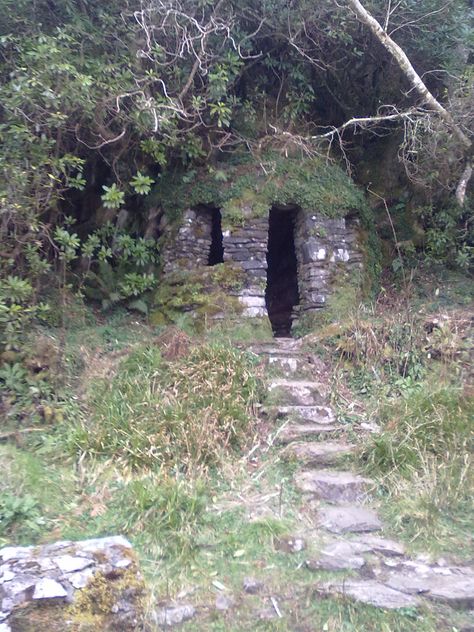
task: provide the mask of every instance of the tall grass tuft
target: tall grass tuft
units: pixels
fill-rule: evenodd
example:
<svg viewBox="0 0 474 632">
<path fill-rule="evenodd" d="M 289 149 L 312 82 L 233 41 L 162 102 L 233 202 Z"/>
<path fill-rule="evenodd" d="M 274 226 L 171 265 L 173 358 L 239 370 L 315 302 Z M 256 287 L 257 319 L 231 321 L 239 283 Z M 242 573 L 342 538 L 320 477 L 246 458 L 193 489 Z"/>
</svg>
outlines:
<svg viewBox="0 0 474 632">
<path fill-rule="evenodd" d="M 440 545 L 455 548 L 460 540 L 464 541 L 464 550 L 468 551 L 473 542 L 472 535 L 468 536 L 473 519 L 472 492 L 474 488 L 474 475 L 472 459 L 473 439 L 474 400 L 464 395 L 462 389 L 449 385 L 431 388 L 425 382 L 422 389 L 412 392 L 396 403 L 392 402 L 382 407 L 380 413 L 384 428 L 381 434 L 373 436 L 361 453 L 361 459 L 370 473 L 380 478 L 388 496 L 387 508 L 393 523 L 409 538 L 422 542 L 426 545 Z"/>
<path fill-rule="evenodd" d="M 112 457 L 133 468 L 149 468 L 188 472 L 219 463 L 225 453 L 243 446 L 253 436 L 255 420 L 254 407 L 258 398 L 259 386 L 252 357 L 226 344 L 211 343 L 193 346 L 186 357 L 181 355 L 173 360 L 166 361 L 156 346 L 148 346 L 135 351 L 125 360 L 112 380 L 100 380 L 89 398 L 89 418 L 71 423 L 69 443 L 74 449 L 90 455 Z"/>
</svg>

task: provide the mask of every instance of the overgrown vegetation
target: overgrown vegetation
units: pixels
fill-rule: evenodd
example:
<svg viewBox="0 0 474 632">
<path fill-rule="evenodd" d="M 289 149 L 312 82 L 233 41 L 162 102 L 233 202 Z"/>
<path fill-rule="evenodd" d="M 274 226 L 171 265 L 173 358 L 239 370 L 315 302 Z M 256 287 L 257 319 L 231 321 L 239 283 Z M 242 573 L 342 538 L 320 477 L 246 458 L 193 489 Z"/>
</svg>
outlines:
<svg viewBox="0 0 474 632">
<path fill-rule="evenodd" d="M 117 373 L 113 378 L 94 385 L 94 391 L 90 396 L 87 413 L 81 421 L 76 417 L 65 431 L 70 449 L 91 456 L 107 456 L 133 469 L 143 467 L 172 469 L 177 472 L 195 471 L 199 468 L 217 464 L 227 451 L 244 446 L 252 434 L 255 421 L 253 407 L 257 400 L 258 385 L 251 359 L 229 347 L 215 344 L 190 346 L 189 355 L 173 362 L 163 360 L 159 348 L 154 346 L 134 351 L 118 368 Z"/>
<path fill-rule="evenodd" d="M 329 163 L 322 158 L 302 159 L 296 156 L 290 157 L 268 152 L 254 160 L 244 155 L 241 165 L 235 157 L 233 162 L 216 164 L 211 170 L 205 169 L 165 175 L 152 195 L 152 201 L 159 204 L 167 215 L 174 217 L 187 208 L 203 204 L 221 209 L 224 226 L 229 228 L 266 214 L 273 204 L 299 206 L 304 212 L 321 214 L 328 217 L 343 217 L 350 212 L 363 214 L 366 209 L 365 197 L 341 168 L 336 163 Z"/>
<path fill-rule="evenodd" d="M 364 207 L 362 195 L 336 164 L 339 159 L 358 176 L 360 160 L 375 149 L 383 154 L 385 139 L 375 143 L 353 133 L 352 125 L 340 139 L 334 129 L 352 117 L 393 114 L 393 107 L 410 110 L 415 119 L 404 119 L 403 156 L 415 189 L 399 170 L 396 157 L 381 170 L 394 172 L 398 190 L 382 186 L 387 178 L 375 164 L 369 178 L 383 184 L 376 192 L 387 198 L 390 208 L 401 204 L 418 214 L 424 233 L 422 242 L 429 257 L 468 268 L 472 261 L 472 203 L 469 196 L 461 212 L 449 200 L 464 165 L 448 133 L 429 115 L 416 118 L 419 104 L 407 91 L 404 77 L 389 55 L 343 5 L 325 0 L 316 7 L 303 2 L 289 9 L 284 2 L 248 4 L 246 0 L 234 1 L 227 12 L 219 3 L 178 0 L 170 11 L 162 2 L 111 2 L 105 7 L 84 0 L 80 5 L 64 0 L 53 11 L 49 3 L 4 0 L 0 26 L 1 63 L 0 168 L 3 177 L 0 191 L 2 256 L 0 308 L 1 334 L 10 335 L 49 310 L 58 321 L 64 306 L 51 300 L 52 287 L 61 292 L 72 283 L 107 307 L 121 301 L 143 312 L 149 308 L 141 297 L 156 285 L 155 251 L 146 263 L 132 253 L 155 248 L 152 240 L 171 229 L 162 214 L 175 215 L 187 204 L 211 202 L 222 205 L 225 225 L 242 221 L 243 214 L 263 214 L 273 202 L 292 204 L 333 217 Z M 457 124 L 469 131 L 471 119 L 470 6 L 465 0 L 430 0 L 424 3 L 402 2 L 388 16 L 389 23 L 414 65 L 435 93 L 445 95 Z M 383 23 L 386 17 L 385 1 L 368 1 L 368 9 Z M 160 207 L 143 203 L 154 185 Z M 397 120 L 386 123 L 396 136 L 400 131 Z"/>
<path fill-rule="evenodd" d="M 215 317 L 227 318 L 238 317 L 242 312 L 242 306 L 235 294 L 242 288 L 242 270 L 229 261 L 216 266 L 204 267 L 187 271 L 179 271 L 167 275 L 153 296 L 153 309 L 150 315 L 151 323 L 158 326 L 179 322 L 183 325 L 183 318 L 187 317 L 195 330 L 201 331 L 212 322 Z"/>
<path fill-rule="evenodd" d="M 330 217 L 357 215 L 365 248 L 364 295 L 374 302 L 360 304 L 359 279 L 344 278 L 323 315 L 299 326 L 310 346 L 334 364 L 334 403 L 350 437 L 356 441 L 363 421 L 377 431 L 360 440 L 358 465 L 378 480 L 378 496 L 390 529 L 418 549 L 468 556 L 472 543 L 472 394 L 469 387 L 472 319 L 473 201 L 470 187 L 463 208 L 455 204 L 453 194 L 465 164 L 452 134 L 417 98 L 391 57 L 342 3 L 189 0 L 127 2 L 1 0 L 0 13 L 0 457 L 0 546 L 123 533 L 133 540 L 147 579 L 160 600 L 188 594 L 201 605 L 200 630 L 286 629 L 425 631 L 462 629 L 458 615 L 421 610 L 385 613 L 312 594 L 314 576 L 302 567 L 307 552 L 285 557 L 276 546 L 278 539 L 302 528 L 301 500 L 291 484 L 293 471 L 259 435 L 260 370 L 253 357 L 233 346 L 238 342 L 270 338 L 268 322 L 234 322 L 242 307 L 233 295 L 242 279 L 228 263 L 191 275 L 160 281 L 160 244 L 172 234 L 182 210 L 200 203 L 221 208 L 224 230 L 265 214 L 273 204 L 289 204 Z M 369 0 L 364 3 L 404 49 L 415 67 L 470 139 L 472 132 L 472 3 L 465 0 L 391 3 Z M 285 621 L 255 621 L 258 597 L 249 597 L 240 622 L 230 613 L 206 615 L 217 594 L 241 590 L 243 577 L 268 573 L 268 595 L 282 595 L 288 615 Z M 392 116 L 370 137 L 360 124 L 342 127 L 350 118 Z M 374 289 L 381 268 L 377 230 L 384 243 L 386 275 L 379 296 Z M 423 282 L 410 284 L 411 271 L 418 275 L 422 261 Z M 210 333 L 202 324 L 218 315 L 219 321 Z M 464 279 L 439 267 L 464 270 Z M 354 182 L 369 186 L 367 196 Z M 396 118 L 401 110 L 415 118 Z"/>
<path fill-rule="evenodd" d="M 444 279 L 434 291 L 425 272 L 419 271 L 411 287 L 400 293 L 389 292 L 371 307 L 346 304 L 346 311 L 330 312 L 330 319 L 312 339 L 338 362 L 334 383 L 336 401 L 342 402 L 341 417 L 350 423 L 368 422 L 377 425 L 378 431 L 360 444 L 360 465 L 379 481 L 380 496 L 391 528 L 418 549 L 459 551 L 460 542 L 468 552 L 473 544 L 468 525 L 473 519 L 469 498 L 473 483 L 472 442 L 473 401 L 468 385 L 470 378 L 470 351 L 472 343 L 472 324 L 466 306 L 471 305 L 472 296 L 462 276 L 444 274 Z M 343 393 L 344 383 L 349 386 L 354 405 L 347 407 L 347 393 Z M 340 300 L 334 307 L 341 309 Z"/>
</svg>

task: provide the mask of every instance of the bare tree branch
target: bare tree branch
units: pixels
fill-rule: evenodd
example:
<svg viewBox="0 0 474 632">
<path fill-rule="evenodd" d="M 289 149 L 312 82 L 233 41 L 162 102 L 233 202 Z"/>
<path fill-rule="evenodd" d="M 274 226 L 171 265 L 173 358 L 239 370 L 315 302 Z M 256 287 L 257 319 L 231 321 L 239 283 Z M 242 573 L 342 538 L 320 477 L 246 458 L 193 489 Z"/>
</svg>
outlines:
<svg viewBox="0 0 474 632">
<path fill-rule="evenodd" d="M 429 90 L 415 70 L 406 54 L 403 50 L 388 34 L 381 26 L 375 18 L 366 10 L 359 0 L 347 0 L 350 6 L 360 20 L 367 25 L 372 32 L 393 57 L 413 87 L 423 99 L 433 110 L 437 112 L 453 131 L 464 146 L 467 148 L 471 148 L 471 141 L 458 126 L 451 115 L 439 102 Z"/>
<path fill-rule="evenodd" d="M 348 0 L 349 6 L 361 22 L 365 24 L 395 60 L 403 73 L 414 89 L 431 109 L 438 114 L 447 126 L 455 135 L 468 155 L 468 161 L 456 191 L 456 198 L 461 205 L 463 204 L 468 183 L 472 173 L 470 166 L 469 155 L 472 151 L 472 141 L 456 122 L 451 114 L 432 94 L 414 68 L 405 52 L 390 36 L 379 23 L 365 8 L 359 0 Z"/>
<path fill-rule="evenodd" d="M 473 170 L 471 162 L 469 161 L 465 168 L 463 173 L 460 179 L 456 189 L 456 198 L 460 206 L 464 205 L 467 188 L 469 182 L 471 178 Z"/>
</svg>

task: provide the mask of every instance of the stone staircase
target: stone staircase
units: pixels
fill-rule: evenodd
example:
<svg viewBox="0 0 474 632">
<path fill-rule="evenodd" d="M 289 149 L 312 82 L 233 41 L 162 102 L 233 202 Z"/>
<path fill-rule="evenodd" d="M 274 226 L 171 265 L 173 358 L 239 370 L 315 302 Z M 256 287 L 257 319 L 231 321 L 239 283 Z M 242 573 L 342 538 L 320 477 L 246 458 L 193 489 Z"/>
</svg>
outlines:
<svg viewBox="0 0 474 632">
<path fill-rule="evenodd" d="M 304 538 L 312 537 L 323 544 L 316 558 L 307 560 L 306 567 L 316 571 L 331 571 L 342 574 L 340 580 L 320 581 L 316 588 L 321 595 L 342 594 L 359 602 L 385 608 L 403 608 L 420 606 L 424 598 L 459 609 L 474 610 L 474 568 L 469 565 L 451 565 L 442 559 L 435 562 L 422 555 L 413 560 L 407 555 L 402 544 L 383 537 L 383 523 L 370 502 L 375 483 L 348 466 L 349 458 L 357 447 L 347 440 L 344 427 L 338 423 L 329 403 L 329 390 L 324 381 L 324 365 L 304 350 L 299 341 L 289 338 L 276 338 L 272 342 L 250 345 L 250 350 L 259 356 L 265 364 L 268 377 L 268 394 L 264 412 L 276 427 L 273 441 L 280 445 L 283 455 L 297 462 L 298 468 L 294 477 L 294 485 L 302 493 L 304 505 L 316 511 L 316 533 L 304 534 Z"/>
</svg>

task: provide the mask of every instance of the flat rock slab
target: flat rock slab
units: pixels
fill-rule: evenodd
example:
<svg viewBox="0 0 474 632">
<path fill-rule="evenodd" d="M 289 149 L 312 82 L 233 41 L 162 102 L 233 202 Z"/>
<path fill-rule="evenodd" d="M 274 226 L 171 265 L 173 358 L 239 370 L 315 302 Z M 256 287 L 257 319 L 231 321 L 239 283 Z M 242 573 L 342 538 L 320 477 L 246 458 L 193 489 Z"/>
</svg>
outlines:
<svg viewBox="0 0 474 632">
<path fill-rule="evenodd" d="M 361 544 L 369 547 L 375 553 L 379 553 L 387 557 L 394 557 L 403 556 L 405 553 L 405 547 L 400 543 L 393 540 L 368 534 L 357 537 L 357 541 Z"/>
<path fill-rule="evenodd" d="M 341 456 L 349 454 L 354 450 L 355 446 L 342 442 L 337 442 L 325 441 L 323 442 L 308 442 L 292 443 L 287 449 L 285 454 L 294 458 L 306 466 L 325 465 L 333 463 Z"/>
<path fill-rule="evenodd" d="M 372 484 L 371 480 L 347 471 L 315 470 L 298 472 L 295 476 L 295 485 L 300 491 L 314 494 L 318 498 L 332 502 L 356 502 L 363 499 L 366 494 L 367 488 Z"/>
<path fill-rule="evenodd" d="M 447 604 L 454 608 L 463 609 L 470 609 L 474 608 L 474 574 L 470 573 L 462 573 L 443 568 L 441 569 L 433 569 L 433 572 L 426 576 L 411 574 L 404 572 L 397 572 L 391 573 L 390 577 L 384 581 L 385 585 L 407 594 L 422 594 L 431 600 Z"/>
<path fill-rule="evenodd" d="M 282 429 L 279 433 L 276 442 L 282 444 L 287 444 L 296 440 L 316 438 L 323 434 L 335 432 L 339 429 L 338 426 L 329 424 L 323 425 L 312 423 L 304 424 L 290 423 L 285 426 Z"/>
<path fill-rule="evenodd" d="M 355 540 L 335 540 L 327 544 L 324 547 L 321 551 L 321 555 L 345 557 L 356 556 L 360 556 L 365 553 L 371 553 L 372 551 L 371 547 Z"/>
<path fill-rule="evenodd" d="M 324 507 L 320 509 L 318 517 L 320 526 L 333 533 L 337 533 L 341 534 L 351 532 L 368 532 L 380 530 L 382 528 L 382 524 L 376 512 L 368 508 L 358 505 L 342 505 L 340 506 L 334 506 Z"/>
<path fill-rule="evenodd" d="M 419 606 L 420 600 L 416 597 L 396 590 L 374 580 L 346 580 L 341 582 L 327 583 L 318 588 L 324 595 L 343 595 L 361 603 L 387 609 L 394 609 Z"/>
<path fill-rule="evenodd" d="M 297 374 L 302 375 L 309 372 L 311 365 L 303 358 L 290 355 L 283 355 L 279 354 L 277 355 L 271 354 L 267 356 L 267 362 L 268 366 L 278 370 L 282 374 L 287 377 L 295 376 Z"/>
<path fill-rule="evenodd" d="M 364 557 L 355 555 L 342 555 L 322 554 L 315 559 L 307 560 L 306 565 L 310 570 L 340 571 L 343 570 L 360 570 L 366 564 Z"/>
<path fill-rule="evenodd" d="M 333 411 L 327 406 L 318 405 L 316 406 L 278 406 L 276 409 L 276 418 L 286 418 L 299 423 L 315 423 L 323 425 L 326 424 L 335 424 L 335 417 Z"/>
<path fill-rule="evenodd" d="M 166 628 L 178 625 L 186 621 L 191 619 L 195 616 L 196 612 L 195 608 L 191 605 L 187 604 L 177 605 L 161 608 L 154 613 L 153 616 L 155 623 L 161 627 Z"/>
<path fill-rule="evenodd" d="M 6 629 L 23 630 L 26 621 L 29 629 L 42 629 L 50 611 L 55 623 L 65 630 L 76 629 L 77 623 L 67 606 L 75 603 L 82 589 L 86 589 L 97 578 L 101 578 L 111 603 L 111 609 L 97 617 L 97 626 L 101 629 L 135 629 L 143 619 L 143 604 L 144 586 L 131 545 L 126 539 L 120 536 L 113 536 L 76 542 L 62 541 L 42 546 L 22 547 L 6 547 L 0 550 L 0 620 Z M 96 613 L 88 612 L 87 599 L 81 607 L 85 616 Z"/>
<path fill-rule="evenodd" d="M 280 379 L 274 380 L 268 385 L 268 391 L 279 401 L 287 405 L 308 406 L 315 406 L 324 404 L 326 398 L 325 394 L 326 388 L 321 384 L 310 381 Z"/>
</svg>

